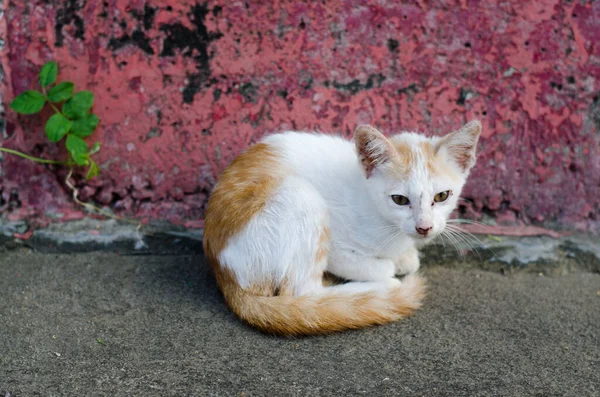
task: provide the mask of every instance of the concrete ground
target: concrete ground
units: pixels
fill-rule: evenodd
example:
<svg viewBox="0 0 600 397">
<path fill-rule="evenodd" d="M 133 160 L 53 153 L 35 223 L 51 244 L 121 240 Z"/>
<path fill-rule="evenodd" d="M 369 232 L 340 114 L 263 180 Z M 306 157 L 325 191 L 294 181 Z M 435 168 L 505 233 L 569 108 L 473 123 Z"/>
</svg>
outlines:
<svg viewBox="0 0 600 397">
<path fill-rule="evenodd" d="M 552 278 L 524 272 L 506 275 L 478 270 L 464 270 L 453 266 L 425 268 L 431 291 L 423 308 L 414 317 L 391 325 L 323 337 L 285 339 L 263 335 L 243 325 L 228 311 L 201 256 L 123 256 L 105 253 L 61 254 L 37 254 L 25 249 L 3 253 L 0 259 L 0 396 L 123 396 L 128 395 L 159 396 L 353 396 L 416 396 L 600 396 L 600 274 L 578 272 Z"/>
</svg>

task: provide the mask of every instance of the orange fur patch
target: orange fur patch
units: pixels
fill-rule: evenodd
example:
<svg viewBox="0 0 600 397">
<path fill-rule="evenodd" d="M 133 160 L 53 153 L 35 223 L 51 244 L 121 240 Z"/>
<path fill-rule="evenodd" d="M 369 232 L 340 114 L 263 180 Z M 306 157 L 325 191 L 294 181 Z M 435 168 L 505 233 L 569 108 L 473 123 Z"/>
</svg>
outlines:
<svg viewBox="0 0 600 397">
<path fill-rule="evenodd" d="M 275 295 L 280 296 L 292 296 L 296 293 L 288 278 L 285 278 L 280 284 L 278 288 L 276 288 L 275 293 Z"/>
<path fill-rule="evenodd" d="M 444 159 L 440 158 L 436 152 L 436 148 L 428 140 L 419 144 L 420 149 L 426 162 L 427 168 L 431 175 L 435 175 L 441 178 L 448 179 L 453 181 L 457 181 L 458 175 L 446 164 Z"/>
<path fill-rule="evenodd" d="M 419 144 L 419 148 L 426 163 L 429 173 L 435 174 L 437 170 L 438 166 L 436 159 L 436 154 L 433 146 L 430 142 L 426 141 Z"/>
<path fill-rule="evenodd" d="M 419 162 L 423 162 L 430 174 L 453 180 L 456 180 L 457 176 L 451 170 L 447 165 L 444 160 L 437 155 L 435 147 L 428 141 L 419 142 L 415 147 L 402 140 L 391 139 L 394 149 L 398 152 L 398 157 L 394 158 L 394 165 L 396 165 L 394 171 L 398 173 L 401 178 L 407 178 L 413 168 L 417 166 Z"/>
<path fill-rule="evenodd" d="M 280 183 L 283 177 L 281 172 L 274 171 L 282 168 L 278 157 L 269 146 L 262 142 L 253 146 L 236 158 L 233 162 L 223 173 L 208 202 L 205 219 L 204 249 L 207 256 L 211 261 L 216 259 L 231 237 L 240 232 L 250 219 L 263 209 L 267 201 Z"/>
<path fill-rule="evenodd" d="M 413 168 L 416 163 L 417 159 L 411 147 L 406 143 L 401 141 L 399 142 L 392 142 L 394 148 L 399 155 L 394 159 L 394 163 L 396 166 L 398 171 L 405 177 L 409 174 L 411 169 Z"/>
<path fill-rule="evenodd" d="M 317 264 L 327 259 L 329 249 L 330 233 L 329 228 L 325 227 L 322 231 L 320 235 L 318 243 L 318 247 L 315 260 Z"/>
</svg>

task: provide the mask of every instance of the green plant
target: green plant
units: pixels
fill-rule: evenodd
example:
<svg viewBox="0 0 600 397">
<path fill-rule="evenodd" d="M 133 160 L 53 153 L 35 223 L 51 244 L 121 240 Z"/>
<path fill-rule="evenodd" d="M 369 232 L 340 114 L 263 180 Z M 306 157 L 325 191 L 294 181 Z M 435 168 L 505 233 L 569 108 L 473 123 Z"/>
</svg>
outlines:
<svg viewBox="0 0 600 397">
<path fill-rule="evenodd" d="M 74 93 L 74 83 L 69 81 L 56 82 L 58 67 L 56 63 L 52 61 L 43 65 L 39 74 L 39 80 L 41 91 L 33 90 L 28 90 L 20 94 L 11 102 L 10 107 L 19 114 L 30 115 L 40 112 L 48 103 L 55 113 L 47 119 L 45 126 L 45 132 L 48 139 L 56 144 L 66 137 L 65 144 L 69 157 L 64 161 L 36 157 L 8 148 L 0 147 L 0 151 L 19 156 L 28 160 L 40 163 L 62 165 L 70 167 L 64 182 L 72 192 L 72 197 L 75 202 L 92 212 L 114 219 L 136 224 L 138 231 L 143 225 L 139 222 L 119 217 L 92 204 L 81 201 L 78 197 L 79 191 L 71 181 L 74 169 L 76 166 L 88 167 L 86 179 L 93 178 L 99 174 L 99 167 L 92 157 L 100 150 L 100 143 L 96 142 L 90 148 L 84 139 L 90 136 L 99 124 L 99 118 L 94 114 L 90 112 L 94 103 L 94 94 L 90 91 L 85 90 Z"/>
<path fill-rule="evenodd" d="M 71 168 L 70 175 L 74 166 L 80 166 L 89 167 L 86 178 L 90 179 L 98 175 L 99 169 L 92 156 L 100 150 L 100 143 L 96 142 L 90 148 L 84 139 L 90 136 L 94 131 L 99 123 L 99 118 L 90 111 L 94 103 L 94 94 L 90 91 L 85 90 L 74 93 L 74 83 L 69 81 L 56 82 L 58 71 L 57 63 L 52 61 L 43 65 L 39 74 L 39 80 L 41 91 L 33 90 L 28 90 L 22 93 L 11 102 L 10 107 L 19 114 L 30 115 L 40 112 L 48 103 L 55 113 L 46 121 L 45 132 L 47 137 L 52 143 L 57 143 L 66 137 L 65 145 L 70 155 L 66 161 L 62 161 L 38 158 L 15 150 L 0 147 L 0 151 L 20 156 L 26 159 L 40 163 L 65 165 Z"/>
</svg>

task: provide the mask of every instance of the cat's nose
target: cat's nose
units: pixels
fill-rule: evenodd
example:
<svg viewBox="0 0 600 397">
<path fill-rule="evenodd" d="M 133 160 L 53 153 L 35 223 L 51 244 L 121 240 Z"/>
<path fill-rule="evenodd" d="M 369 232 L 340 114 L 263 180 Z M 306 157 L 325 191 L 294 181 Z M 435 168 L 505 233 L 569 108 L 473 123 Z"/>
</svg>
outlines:
<svg viewBox="0 0 600 397">
<path fill-rule="evenodd" d="M 432 227 L 431 226 L 427 227 L 416 227 L 416 232 L 423 236 L 427 236 L 427 234 L 431 231 Z"/>
</svg>

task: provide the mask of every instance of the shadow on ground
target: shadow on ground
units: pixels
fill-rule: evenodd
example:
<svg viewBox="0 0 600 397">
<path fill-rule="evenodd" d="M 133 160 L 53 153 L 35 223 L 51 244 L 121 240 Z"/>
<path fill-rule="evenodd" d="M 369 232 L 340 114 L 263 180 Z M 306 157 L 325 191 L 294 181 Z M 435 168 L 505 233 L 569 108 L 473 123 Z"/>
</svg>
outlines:
<svg viewBox="0 0 600 397">
<path fill-rule="evenodd" d="M 121 256 L 102 252 L 72 255 L 38 254 L 25 250 L 6 253 L 0 260 L 0 382 L 0 391 L 15 396 L 68 395 L 142 395 L 237 396 L 290 395 L 294 396 L 357 395 L 554 395 L 591 396 L 600 394 L 600 274 L 575 273 L 553 279 L 525 273 L 505 276 L 491 272 L 435 267 L 424 269 L 431 289 L 423 309 L 411 318 L 391 325 L 324 337 L 284 339 L 262 335 L 243 325 L 228 311 L 201 256 Z"/>
</svg>

